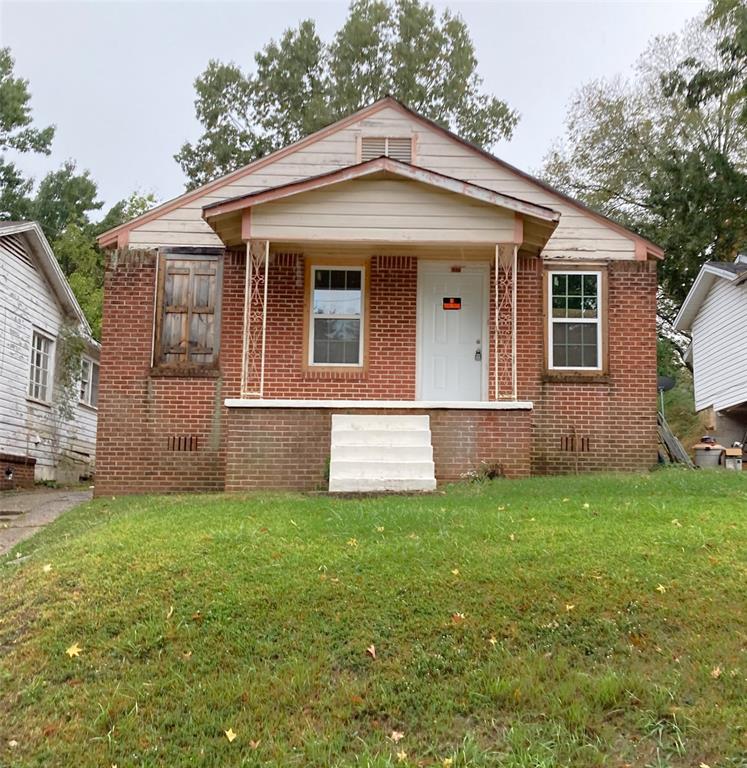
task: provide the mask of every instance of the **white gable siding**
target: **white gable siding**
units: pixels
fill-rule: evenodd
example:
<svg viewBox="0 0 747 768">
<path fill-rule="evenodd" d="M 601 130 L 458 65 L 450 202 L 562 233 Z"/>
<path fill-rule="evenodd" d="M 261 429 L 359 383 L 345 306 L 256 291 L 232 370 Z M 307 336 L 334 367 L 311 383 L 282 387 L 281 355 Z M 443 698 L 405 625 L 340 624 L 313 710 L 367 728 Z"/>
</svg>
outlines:
<svg viewBox="0 0 747 768">
<path fill-rule="evenodd" d="M 636 255 L 633 241 L 569 204 L 560 197 L 496 164 L 478 153 L 391 107 L 386 108 L 273 162 L 244 177 L 144 224 L 130 231 L 130 246 L 143 248 L 171 245 L 221 245 L 221 241 L 201 218 L 202 207 L 210 203 L 288 183 L 358 163 L 358 142 L 361 135 L 401 137 L 413 136 L 415 140 L 413 161 L 416 165 L 560 211 L 562 215 L 559 225 L 545 248 L 544 256 L 561 258 L 632 259 Z"/>
<path fill-rule="evenodd" d="M 0 237 L 0 452 L 36 458 L 36 480 L 55 479 L 60 455 L 74 455 L 81 458 L 87 453 L 92 459 L 95 453 L 96 411 L 82 406 L 76 406 L 74 421 L 61 421 L 52 407 L 34 402 L 27 398 L 30 369 L 30 354 L 33 331 L 37 329 L 56 339 L 64 318 L 60 307 L 46 280 L 38 268 L 23 235 Z"/>
<path fill-rule="evenodd" d="M 717 279 L 711 288 L 692 325 L 694 382 L 696 411 L 711 406 L 719 410 L 747 401 L 747 347 L 744 336 L 744 329 L 747 325 L 747 284 L 736 285 L 724 279 Z"/>
</svg>

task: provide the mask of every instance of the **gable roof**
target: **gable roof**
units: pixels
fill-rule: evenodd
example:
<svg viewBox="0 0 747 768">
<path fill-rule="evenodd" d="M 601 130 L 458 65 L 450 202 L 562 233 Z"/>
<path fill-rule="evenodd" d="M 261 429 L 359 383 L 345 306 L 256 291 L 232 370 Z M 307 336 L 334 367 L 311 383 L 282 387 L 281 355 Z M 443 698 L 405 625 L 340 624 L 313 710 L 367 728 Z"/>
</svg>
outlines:
<svg viewBox="0 0 747 768">
<path fill-rule="evenodd" d="M 209 204 L 203 207 L 203 218 L 208 218 L 253 206 L 349 180 L 364 178 L 384 173 L 424 184 L 522 214 L 556 223 L 560 218 L 560 213 L 548 207 L 526 201 L 404 162 L 384 156 L 326 173 Z"/>
<path fill-rule="evenodd" d="M 733 283 L 739 283 L 747 279 L 747 262 L 723 262 L 709 261 L 703 265 L 684 301 L 676 318 L 674 324 L 675 329 L 679 331 L 689 331 L 703 303 L 716 280 L 723 279 Z"/>
<path fill-rule="evenodd" d="M 126 243 L 128 231 L 141 225 L 239 179 L 287 155 L 353 123 L 370 116 L 387 107 L 393 108 L 477 153 L 503 168 L 555 195 L 592 218 L 630 239 L 636 244 L 636 253 L 643 253 L 642 258 L 651 255 L 658 259 L 663 258 L 664 253 L 661 247 L 599 213 L 541 180 L 496 157 L 486 150 L 462 138 L 430 119 L 419 114 L 391 96 L 386 96 L 378 101 L 267 156 L 260 158 L 233 172 L 216 179 L 156 207 L 136 218 L 100 235 L 97 242 L 103 247 L 113 247 Z"/>
<path fill-rule="evenodd" d="M 64 274 L 50 245 L 39 224 L 33 221 L 24 222 L 0 222 L 0 239 L 12 235 L 23 235 L 31 250 L 41 271 L 63 309 L 78 322 L 82 330 L 88 337 L 88 341 L 99 347 L 98 343 L 93 338 L 90 326 Z"/>
</svg>

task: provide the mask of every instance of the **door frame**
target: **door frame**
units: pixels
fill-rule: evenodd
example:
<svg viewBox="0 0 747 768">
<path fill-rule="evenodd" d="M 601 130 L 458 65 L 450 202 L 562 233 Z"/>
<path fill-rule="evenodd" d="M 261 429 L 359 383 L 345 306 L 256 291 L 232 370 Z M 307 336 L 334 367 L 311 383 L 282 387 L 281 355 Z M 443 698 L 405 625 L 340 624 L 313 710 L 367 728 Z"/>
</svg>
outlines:
<svg viewBox="0 0 747 768">
<path fill-rule="evenodd" d="M 422 378 L 424 367 L 424 350 L 423 335 L 425 303 L 423 296 L 423 283 L 422 276 L 427 273 L 441 273 L 450 272 L 452 267 L 459 266 L 463 272 L 482 274 L 482 318 L 483 340 L 482 344 L 481 401 L 487 401 L 489 389 L 489 366 L 490 348 L 489 307 L 490 261 L 472 261 L 468 262 L 456 260 L 428 260 L 418 259 L 417 270 L 416 329 L 416 400 L 422 400 Z"/>
</svg>

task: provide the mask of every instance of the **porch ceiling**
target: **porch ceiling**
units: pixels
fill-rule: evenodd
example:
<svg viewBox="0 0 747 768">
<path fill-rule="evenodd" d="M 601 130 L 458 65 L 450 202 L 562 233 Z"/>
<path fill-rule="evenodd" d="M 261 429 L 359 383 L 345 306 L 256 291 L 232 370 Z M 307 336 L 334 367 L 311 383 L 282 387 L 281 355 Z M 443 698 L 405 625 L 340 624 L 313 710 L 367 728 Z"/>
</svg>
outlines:
<svg viewBox="0 0 747 768">
<path fill-rule="evenodd" d="M 560 216 L 556 211 L 387 158 L 379 158 L 349 168 L 207 206 L 203 210 L 203 217 L 228 246 L 236 246 L 251 239 L 303 243 L 385 244 L 392 246 L 418 245 L 471 249 L 503 243 L 515 243 L 524 251 L 539 253 L 556 227 Z"/>
</svg>

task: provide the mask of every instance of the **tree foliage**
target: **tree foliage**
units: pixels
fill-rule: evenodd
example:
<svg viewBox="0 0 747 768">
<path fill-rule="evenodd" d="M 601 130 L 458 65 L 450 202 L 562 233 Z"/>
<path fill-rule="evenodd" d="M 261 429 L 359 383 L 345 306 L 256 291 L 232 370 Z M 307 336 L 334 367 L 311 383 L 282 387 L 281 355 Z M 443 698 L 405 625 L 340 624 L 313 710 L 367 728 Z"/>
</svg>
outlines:
<svg viewBox="0 0 747 768">
<path fill-rule="evenodd" d="M 296 29 L 287 29 L 279 41 L 272 40 L 254 57 L 255 71 L 246 75 L 237 64 L 212 61 L 196 82 L 196 113 L 204 132 L 195 144 L 186 142 L 175 157 L 187 176 L 190 189 L 294 141 L 389 94 L 470 141 L 485 147 L 511 135 L 519 117 L 504 102 L 483 92 L 474 47 L 463 19 L 445 10 L 439 17 L 432 5 L 418 0 L 353 0 L 346 21 L 329 45 L 321 40 L 311 19 L 301 22 Z"/>
<path fill-rule="evenodd" d="M 25 179 L 15 163 L 7 159 L 7 151 L 18 153 L 40 153 L 48 155 L 55 130 L 53 126 L 42 128 L 34 127 L 30 102 L 31 98 L 28 80 L 15 76 L 14 68 L 15 63 L 9 48 L 0 48 L 0 219 L 9 220 L 20 220 L 29 218 L 29 197 L 33 184 L 31 180 Z"/>
<path fill-rule="evenodd" d="M 568 111 L 565 136 L 546 159 L 544 175 L 552 183 L 600 211 L 637 230 L 665 248 L 667 255 L 660 269 L 661 291 L 660 313 L 665 323 L 671 321 L 704 260 L 731 260 L 747 243 L 747 130 L 744 83 L 732 57 L 740 33 L 733 16 L 699 17 L 679 35 L 654 39 L 638 63 L 633 78 L 592 81 L 578 92 Z"/>
</svg>

